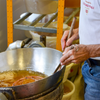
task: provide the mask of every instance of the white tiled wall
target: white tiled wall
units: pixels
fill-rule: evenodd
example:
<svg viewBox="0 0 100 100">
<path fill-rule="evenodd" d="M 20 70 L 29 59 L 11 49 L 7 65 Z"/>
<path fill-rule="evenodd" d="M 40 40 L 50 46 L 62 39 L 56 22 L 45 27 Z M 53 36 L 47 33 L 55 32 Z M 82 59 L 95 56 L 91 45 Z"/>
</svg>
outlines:
<svg viewBox="0 0 100 100">
<path fill-rule="evenodd" d="M 6 1 L 8 0 L 0 0 L 0 52 L 6 50 L 7 46 L 7 18 L 6 15 L 7 17 L 6 12 Z M 13 0 L 13 21 L 17 20 L 20 16 L 20 15 L 26 11 L 25 4 L 24 5 L 24 0 Z M 13 38 L 14 36 L 14 41 L 19 40 L 25 39 L 26 38 L 24 32 L 25 31 L 19 30 L 15 30 L 14 28 L 14 31 L 13 36 L 14 34 Z"/>
</svg>

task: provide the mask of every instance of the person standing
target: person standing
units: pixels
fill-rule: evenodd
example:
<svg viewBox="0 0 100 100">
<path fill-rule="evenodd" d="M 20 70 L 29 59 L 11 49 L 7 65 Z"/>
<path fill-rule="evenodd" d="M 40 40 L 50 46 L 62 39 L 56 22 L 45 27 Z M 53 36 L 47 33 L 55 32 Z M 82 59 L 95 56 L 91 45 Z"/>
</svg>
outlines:
<svg viewBox="0 0 100 100">
<path fill-rule="evenodd" d="M 80 63 L 84 61 L 84 65 L 82 67 L 82 74 L 84 79 L 85 85 L 85 90 L 84 99 L 87 100 L 100 100 L 100 0 L 81 0 L 81 6 L 80 15 L 79 28 L 73 30 L 73 33 L 71 37 L 66 41 L 69 31 L 65 31 L 62 37 L 61 42 L 62 50 L 64 50 L 63 55 L 60 60 L 60 61 L 62 65 L 66 65 L 70 63 Z M 72 45 L 72 42 L 77 39 L 79 39 L 80 43 L 81 44 Z"/>
</svg>

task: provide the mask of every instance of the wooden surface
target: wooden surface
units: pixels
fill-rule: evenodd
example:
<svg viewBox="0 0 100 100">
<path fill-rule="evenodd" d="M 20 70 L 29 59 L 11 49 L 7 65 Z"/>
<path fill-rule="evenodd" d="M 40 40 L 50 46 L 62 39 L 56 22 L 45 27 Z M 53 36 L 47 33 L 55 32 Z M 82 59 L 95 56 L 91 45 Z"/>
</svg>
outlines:
<svg viewBox="0 0 100 100">
<path fill-rule="evenodd" d="M 65 7 L 71 8 L 75 8 L 80 7 L 80 0 L 65 0 Z"/>
</svg>

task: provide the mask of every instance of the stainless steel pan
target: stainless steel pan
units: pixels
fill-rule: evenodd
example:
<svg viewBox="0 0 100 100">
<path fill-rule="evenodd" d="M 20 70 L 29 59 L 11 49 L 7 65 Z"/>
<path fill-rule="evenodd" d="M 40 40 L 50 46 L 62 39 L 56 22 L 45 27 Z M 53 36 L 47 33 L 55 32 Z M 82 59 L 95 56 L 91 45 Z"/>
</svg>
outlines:
<svg viewBox="0 0 100 100">
<path fill-rule="evenodd" d="M 65 68 L 66 67 L 62 66 L 62 69 L 54 74 L 53 73 L 59 63 L 60 57 L 61 59 L 62 54 L 61 52 L 54 49 L 46 48 L 22 48 L 24 49 L 19 49 L 6 51 L 2 53 L 0 53 L 0 72 L 12 70 L 31 70 L 40 72 L 45 74 L 49 76 L 41 80 L 31 83 L 23 85 L 11 87 L 5 88 L 0 88 L 1 93 L 3 91 L 7 92 L 6 91 L 6 90 L 11 91 L 14 93 L 17 99 L 27 98 L 32 96 L 46 91 L 47 90 L 51 89 L 56 86 L 60 84 L 62 80 L 64 75 Z"/>
</svg>

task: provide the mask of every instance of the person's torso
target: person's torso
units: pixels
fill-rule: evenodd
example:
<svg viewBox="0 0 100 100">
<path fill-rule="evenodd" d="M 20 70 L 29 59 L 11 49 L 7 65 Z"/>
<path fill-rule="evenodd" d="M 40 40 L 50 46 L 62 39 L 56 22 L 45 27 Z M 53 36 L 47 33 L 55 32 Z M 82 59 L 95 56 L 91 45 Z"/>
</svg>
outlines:
<svg viewBox="0 0 100 100">
<path fill-rule="evenodd" d="M 100 44 L 100 0 L 81 0 L 81 5 L 80 20 L 79 28 L 80 42 L 82 44 Z"/>
<path fill-rule="evenodd" d="M 100 44 L 100 0 L 81 0 L 81 6 L 80 17 L 79 30 L 80 44 L 90 45 L 91 44 Z M 100 59 L 100 57 L 96 57 L 96 59 Z"/>
</svg>

